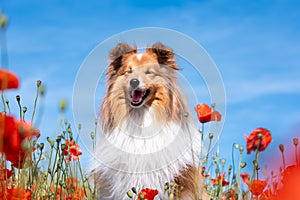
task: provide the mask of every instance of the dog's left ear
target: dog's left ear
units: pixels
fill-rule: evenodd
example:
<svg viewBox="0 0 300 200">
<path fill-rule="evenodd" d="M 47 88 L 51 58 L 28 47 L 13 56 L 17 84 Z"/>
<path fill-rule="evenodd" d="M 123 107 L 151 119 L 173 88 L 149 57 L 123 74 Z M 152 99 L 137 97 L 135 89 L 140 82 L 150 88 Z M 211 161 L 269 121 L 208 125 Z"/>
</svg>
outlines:
<svg viewBox="0 0 300 200">
<path fill-rule="evenodd" d="M 159 42 L 158 42 L 154 44 L 153 43 L 152 47 L 146 49 L 146 52 L 154 52 L 152 53 L 156 54 L 157 58 L 159 64 L 166 65 L 176 70 L 178 70 L 179 69 L 177 65 L 176 66 L 176 61 L 174 57 L 174 53 L 170 48 Z"/>
</svg>

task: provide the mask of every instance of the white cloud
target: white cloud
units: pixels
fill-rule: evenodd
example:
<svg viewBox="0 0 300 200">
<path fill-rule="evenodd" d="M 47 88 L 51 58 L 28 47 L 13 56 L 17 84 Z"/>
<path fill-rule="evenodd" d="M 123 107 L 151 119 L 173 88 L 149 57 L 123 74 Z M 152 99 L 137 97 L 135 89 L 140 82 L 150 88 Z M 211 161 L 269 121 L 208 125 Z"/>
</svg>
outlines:
<svg viewBox="0 0 300 200">
<path fill-rule="evenodd" d="M 271 78 L 265 78 L 249 80 L 233 80 L 227 83 L 226 84 L 226 89 L 228 98 L 227 99 L 229 104 L 234 103 L 246 102 L 259 97 L 265 97 L 269 95 L 278 94 L 300 94 L 300 80 L 288 79 L 276 79 L 275 76 Z"/>
</svg>

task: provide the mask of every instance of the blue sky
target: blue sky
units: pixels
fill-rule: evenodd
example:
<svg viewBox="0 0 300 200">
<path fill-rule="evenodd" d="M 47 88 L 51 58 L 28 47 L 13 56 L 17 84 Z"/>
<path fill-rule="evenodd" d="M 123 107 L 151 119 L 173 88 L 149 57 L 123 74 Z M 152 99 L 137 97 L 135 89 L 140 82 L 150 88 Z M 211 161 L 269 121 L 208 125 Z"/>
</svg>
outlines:
<svg viewBox="0 0 300 200">
<path fill-rule="evenodd" d="M 160 27 L 172 29 L 183 33 L 192 38 L 204 47 L 216 64 L 222 76 L 227 96 L 227 112 L 221 139 L 221 156 L 229 159 L 232 142 L 245 145 L 244 134 L 249 134 L 256 127 L 265 127 L 271 130 L 274 138 L 273 142 L 261 159 L 264 159 L 275 151 L 275 156 L 279 156 L 278 144 L 283 143 L 292 148 L 292 138 L 298 136 L 300 132 L 300 109 L 299 105 L 300 95 L 300 44 L 299 1 L 186 1 L 180 0 L 154 1 L 140 1 L 136 0 L 126 1 L 81 1 L 77 0 L 69 1 L 48 0 L 42 1 L 29 0 L 25 1 L 11 1 L 1 1 L 0 7 L 9 18 L 9 26 L 7 32 L 7 37 L 9 60 L 9 68 L 19 74 L 22 81 L 21 90 L 11 92 L 7 95 L 21 94 L 23 104 L 28 106 L 30 112 L 33 103 L 36 79 L 41 79 L 47 88 L 46 105 L 40 128 L 44 133 L 49 135 L 54 134 L 58 119 L 58 103 L 61 98 L 66 98 L 69 103 L 67 117 L 72 121 L 72 92 L 77 73 L 82 62 L 99 43 L 120 32 L 135 28 L 148 27 Z M 203 81 L 190 83 L 196 88 L 202 86 Z M 209 104 L 208 97 L 204 96 L 202 100 Z M 249 164 L 254 156 L 248 158 Z"/>
</svg>

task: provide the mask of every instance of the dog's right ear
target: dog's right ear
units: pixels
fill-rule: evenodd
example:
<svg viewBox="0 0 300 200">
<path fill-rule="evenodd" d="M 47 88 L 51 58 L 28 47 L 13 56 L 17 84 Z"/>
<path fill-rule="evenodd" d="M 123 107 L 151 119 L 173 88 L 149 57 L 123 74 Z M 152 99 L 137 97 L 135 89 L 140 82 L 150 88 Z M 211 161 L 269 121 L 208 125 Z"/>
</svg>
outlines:
<svg viewBox="0 0 300 200">
<path fill-rule="evenodd" d="M 116 72 L 120 68 L 122 64 L 122 60 L 123 56 L 129 54 L 138 52 L 137 51 L 137 49 L 135 47 L 125 43 L 119 43 L 110 53 L 110 59 L 111 63 L 109 67 L 110 68 L 109 71 L 114 71 Z"/>
</svg>

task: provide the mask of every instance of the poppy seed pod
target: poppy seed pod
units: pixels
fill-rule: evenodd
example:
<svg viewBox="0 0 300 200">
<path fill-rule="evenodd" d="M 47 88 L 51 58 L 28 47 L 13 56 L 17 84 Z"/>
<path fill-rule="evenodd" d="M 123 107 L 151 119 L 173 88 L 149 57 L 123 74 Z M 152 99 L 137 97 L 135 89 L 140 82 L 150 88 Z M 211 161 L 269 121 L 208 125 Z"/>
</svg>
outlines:
<svg viewBox="0 0 300 200">
<path fill-rule="evenodd" d="M 293 138 L 293 142 L 296 147 L 298 144 L 298 138 Z"/>
<path fill-rule="evenodd" d="M 285 145 L 281 144 L 279 146 L 280 151 L 283 153 L 284 151 L 284 146 Z"/>
</svg>

